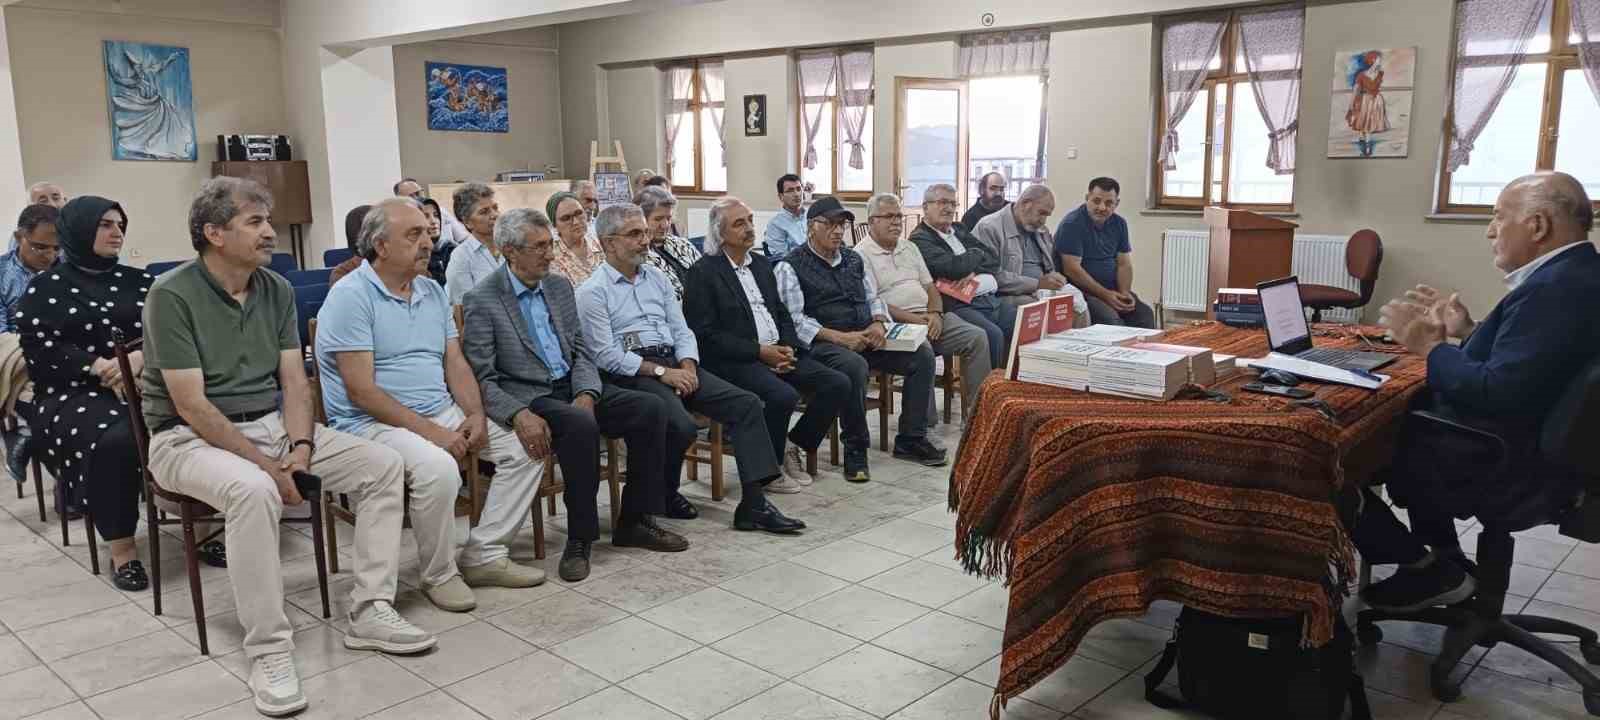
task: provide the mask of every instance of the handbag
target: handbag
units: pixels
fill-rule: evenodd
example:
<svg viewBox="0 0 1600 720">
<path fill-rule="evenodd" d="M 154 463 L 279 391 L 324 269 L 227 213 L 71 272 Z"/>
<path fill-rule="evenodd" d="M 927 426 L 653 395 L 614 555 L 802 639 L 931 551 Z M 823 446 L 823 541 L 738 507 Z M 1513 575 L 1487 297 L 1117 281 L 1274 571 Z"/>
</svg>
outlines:
<svg viewBox="0 0 1600 720">
<path fill-rule="evenodd" d="M 1342 620 L 1338 620 L 1333 640 L 1322 647 L 1303 647 L 1302 618 L 1254 619 L 1228 618 L 1184 607 L 1179 616 L 1173 638 L 1168 644 L 1159 662 L 1145 678 L 1146 700 L 1160 708 L 1197 710 L 1220 720 L 1341 720 L 1348 700 L 1352 720 L 1372 720 L 1363 681 L 1354 664 L 1354 638 Z M 1165 693 L 1159 686 L 1176 665 L 1182 700 Z"/>
</svg>

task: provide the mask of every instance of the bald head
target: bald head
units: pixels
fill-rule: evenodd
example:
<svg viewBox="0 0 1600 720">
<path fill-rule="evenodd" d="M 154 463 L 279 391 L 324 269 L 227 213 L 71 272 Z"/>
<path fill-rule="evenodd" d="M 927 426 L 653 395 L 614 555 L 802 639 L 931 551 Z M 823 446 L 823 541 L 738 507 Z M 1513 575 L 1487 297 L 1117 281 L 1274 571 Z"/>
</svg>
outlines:
<svg viewBox="0 0 1600 720">
<path fill-rule="evenodd" d="M 1016 222 L 1021 229 L 1036 232 L 1043 229 L 1048 217 L 1054 212 L 1055 202 L 1053 193 L 1048 187 L 1041 184 L 1034 184 L 1024 189 L 1013 204 L 1013 211 Z"/>
<path fill-rule="evenodd" d="M 1507 185 L 1506 191 L 1519 190 L 1525 193 L 1525 212 L 1547 214 L 1553 227 L 1558 233 L 1564 231 L 1577 234 L 1571 241 L 1583 239 L 1593 228 L 1594 218 L 1593 204 L 1582 184 L 1574 177 L 1568 173 L 1547 171 L 1524 176 Z"/>
<path fill-rule="evenodd" d="M 42 181 L 31 185 L 28 191 L 30 204 L 40 204 L 49 205 L 58 209 L 64 206 L 67 199 L 63 190 L 60 186 L 48 181 Z"/>
<path fill-rule="evenodd" d="M 1493 218 L 1486 232 L 1494 255 L 1496 267 L 1504 272 L 1511 272 L 1552 250 L 1586 239 L 1593 227 L 1594 217 L 1593 206 L 1582 184 L 1569 174 L 1557 172 L 1540 172 L 1515 179 L 1503 189 L 1496 202 Z"/>
</svg>

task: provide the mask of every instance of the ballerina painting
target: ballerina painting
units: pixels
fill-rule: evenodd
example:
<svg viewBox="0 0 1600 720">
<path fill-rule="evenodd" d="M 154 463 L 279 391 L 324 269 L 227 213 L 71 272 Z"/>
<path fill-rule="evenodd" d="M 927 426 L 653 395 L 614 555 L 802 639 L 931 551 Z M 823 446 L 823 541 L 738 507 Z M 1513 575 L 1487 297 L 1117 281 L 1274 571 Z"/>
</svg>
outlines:
<svg viewBox="0 0 1600 720">
<path fill-rule="evenodd" d="M 1389 50 L 1343 51 L 1336 53 L 1332 116 L 1330 128 L 1329 157 L 1405 157 L 1408 152 L 1408 134 L 1415 61 L 1414 47 Z"/>
<path fill-rule="evenodd" d="M 198 158 L 188 49 L 132 42 L 104 41 L 103 47 L 112 135 L 113 158 L 119 160 L 171 160 L 194 161 Z"/>
</svg>

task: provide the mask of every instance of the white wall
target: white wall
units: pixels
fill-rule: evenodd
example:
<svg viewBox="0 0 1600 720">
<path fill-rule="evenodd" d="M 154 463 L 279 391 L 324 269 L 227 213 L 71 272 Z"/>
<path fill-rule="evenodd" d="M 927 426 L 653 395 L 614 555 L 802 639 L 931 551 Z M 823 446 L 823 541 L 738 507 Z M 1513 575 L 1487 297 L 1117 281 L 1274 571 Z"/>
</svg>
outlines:
<svg viewBox="0 0 1600 720">
<path fill-rule="evenodd" d="M 47 179 L 60 183 L 70 195 L 98 194 L 121 201 L 129 214 L 130 226 L 125 261 L 140 265 L 155 260 L 185 258 L 193 255 L 186 227 L 188 206 L 199 185 L 211 176 L 216 134 L 236 132 L 283 132 L 286 126 L 275 3 L 229 0 L 210 3 L 140 0 L 113 3 L 64 0 L 36 0 L 4 8 L 24 174 L 30 183 Z M 189 47 L 198 148 L 198 162 L 113 161 L 101 42 L 108 38 Z M 6 204 L 22 201 L 19 190 L 0 188 L 7 193 Z M 16 210 L 0 221 L 8 229 Z"/>
<path fill-rule="evenodd" d="M 562 138 L 556 29 L 550 27 L 520 33 L 513 43 L 490 36 L 394 46 L 395 86 L 402 172 L 424 183 L 492 179 L 497 172 L 516 169 L 542 170 L 547 163 L 562 164 Z M 492 133 L 432 131 L 427 128 L 426 62 L 446 62 L 506 68 L 507 72 L 510 118 L 510 133 Z"/>
</svg>

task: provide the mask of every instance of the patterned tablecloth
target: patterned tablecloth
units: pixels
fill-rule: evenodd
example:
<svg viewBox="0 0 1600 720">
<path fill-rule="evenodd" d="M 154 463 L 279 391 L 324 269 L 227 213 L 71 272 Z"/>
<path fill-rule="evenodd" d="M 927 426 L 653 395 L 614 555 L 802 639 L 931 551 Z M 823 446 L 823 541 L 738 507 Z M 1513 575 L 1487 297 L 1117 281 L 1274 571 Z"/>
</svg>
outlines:
<svg viewBox="0 0 1600 720">
<path fill-rule="evenodd" d="M 1314 330 L 1318 346 L 1383 350 L 1402 355 L 1379 372 L 1393 377 L 1377 391 L 1328 384 L 1304 383 L 1325 406 L 1320 409 L 1238 389 L 1255 374 L 1243 371 L 1211 388 L 1229 396 L 1218 401 L 1191 388 L 1167 403 L 1132 400 L 1004 379 L 998 371 L 985 382 L 952 471 L 949 502 L 958 515 L 955 548 L 970 572 L 1007 577 L 1010 597 L 996 701 L 1012 699 L 1066 663 L 1086 633 L 1102 619 L 1142 616 L 1155 599 L 1166 599 L 1212 613 L 1238 617 L 1306 616 L 1306 641 L 1326 643 L 1352 566 L 1352 550 L 1335 507 L 1358 456 L 1391 438 L 1412 397 L 1425 388 L 1426 362 L 1396 346 L 1363 340 L 1382 337 L 1379 328 L 1319 325 Z M 1169 332 L 1161 342 L 1200 346 L 1245 358 L 1267 353 L 1265 333 L 1206 322 Z"/>
</svg>

